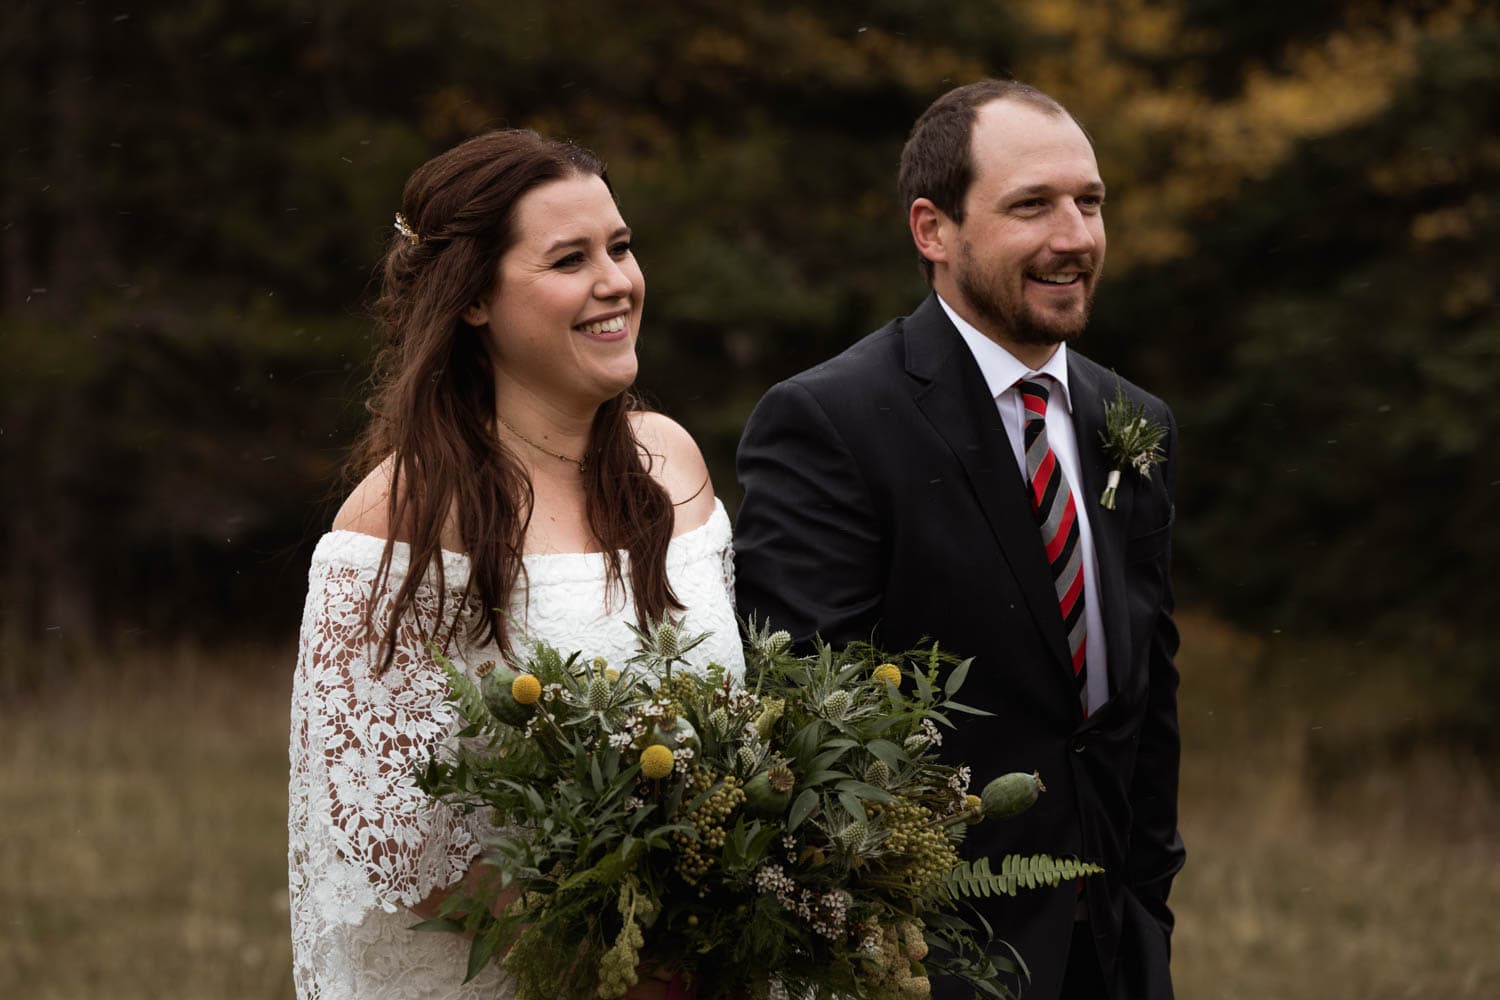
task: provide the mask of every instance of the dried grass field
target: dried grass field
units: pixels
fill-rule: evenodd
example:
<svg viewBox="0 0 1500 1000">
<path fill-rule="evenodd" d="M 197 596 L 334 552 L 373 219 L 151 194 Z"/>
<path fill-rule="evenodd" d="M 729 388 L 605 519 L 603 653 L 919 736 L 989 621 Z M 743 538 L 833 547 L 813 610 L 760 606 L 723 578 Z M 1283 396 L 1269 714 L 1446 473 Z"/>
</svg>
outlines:
<svg viewBox="0 0 1500 1000">
<path fill-rule="evenodd" d="M 1384 738 L 1420 728 L 1439 698 L 1366 650 L 1250 639 L 1200 617 L 1182 621 L 1183 826 L 1190 858 L 1173 897 L 1179 920 L 1173 956 L 1179 995 L 1187 1000 L 1486 998 L 1500 995 L 1500 958 L 1490 921 L 1500 905 L 1500 804 L 1492 778 L 1463 748 Z M 188 649 L 107 659 L 11 646 L 0 674 L 0 998 L 239 998 L 272 1000 L 291 996 L 284 860 L 286 734 L 292 650 L 210 652 Z"/>
</svg>

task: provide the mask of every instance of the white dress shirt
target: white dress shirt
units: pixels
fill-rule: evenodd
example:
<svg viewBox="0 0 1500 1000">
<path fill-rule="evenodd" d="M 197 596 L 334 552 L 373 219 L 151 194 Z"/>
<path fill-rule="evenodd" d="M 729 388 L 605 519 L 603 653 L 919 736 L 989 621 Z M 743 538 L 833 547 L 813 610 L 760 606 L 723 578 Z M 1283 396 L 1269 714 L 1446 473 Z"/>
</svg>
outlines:
<svg viewBox="0 0 1500 1000">
<path fill-rule="evenodd" d="M 938 300 L 973 355 L 994 398 L 1023 483 L 1027 480 L 1024 447 L 1024 405 L 1016 383 L 1022 379 L 1034 379 L 1039 375 L 1051 376 L 1053 383 L 1045 419 L 1048 442 L 1073 493 L 1080 538 L 1084 576 L 1086 638 L 1087 704 L 1092 715 L 1108 698 L 1106 644 L 1101 612 L 1097 567 L 1088 512 L 1090 508 L 1083 493 L 1077 443 L 1072 420 L 1066 345 L 1062 343 L 1041 368 L 1033 370 L 963 319 L 939 295 Z"/>
</svg>

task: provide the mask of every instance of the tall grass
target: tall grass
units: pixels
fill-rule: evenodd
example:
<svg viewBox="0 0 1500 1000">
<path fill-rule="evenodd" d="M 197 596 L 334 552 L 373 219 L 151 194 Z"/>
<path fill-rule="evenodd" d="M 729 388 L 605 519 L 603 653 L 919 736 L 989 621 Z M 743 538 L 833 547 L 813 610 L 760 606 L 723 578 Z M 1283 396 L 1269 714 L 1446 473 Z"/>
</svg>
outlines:
<svg viewBox="0 0 1500 1000">
<path fill-rule="evenodd" d="M 1500 810 L 1492 783 L 1472 757 L 1422 744 L 1383 754 L 1380 736 L 1419 725 L 1444 709 L 1444 696 L 1399 662 L 1337 645 L 1256 641 L 1191 615 L 1182 622 L 1183 826 L 1190 859 L 1175 891 L 1174 972 L 1184 1000 L 1483 998 L 1500 995 L 1500 957 L 1489 924 L 1500 903 Z M 292 650 L 217 653 L 189 650 L 117 658 L 63 656 L 0 698 L 0 998 L 291 998 L 285 883 L 286 730 Z"/>
<path fill-rule="evenodd" d="M 38 691 L 0 706 L 0 894 L 5 930 L 0 936 L 0 996 L 46 1000 L 69 998 L 278 998 L 292 996 L 286 898 L 285 798 L 287 715 L 292 653 L 220 655 L 181 650 L 163 655 L 53 663 Z"/>
</svg>

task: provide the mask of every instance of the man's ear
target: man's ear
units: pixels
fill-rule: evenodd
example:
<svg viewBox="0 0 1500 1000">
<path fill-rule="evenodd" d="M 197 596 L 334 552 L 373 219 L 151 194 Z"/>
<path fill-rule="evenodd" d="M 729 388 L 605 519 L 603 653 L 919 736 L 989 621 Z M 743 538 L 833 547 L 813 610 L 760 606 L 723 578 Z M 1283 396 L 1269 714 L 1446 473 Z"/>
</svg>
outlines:
<svg viewBox="0 0 1500 1000">
<path fill-rule="evenodd" d="M 949 258 L 950 246 L 954 228 L 951 220 L 929 199 L 922 197 L 914 200 L 909 211 L 909 225 L 913 239 L 919 254 L 932 263 L 946 263 Z"/>
</svg>

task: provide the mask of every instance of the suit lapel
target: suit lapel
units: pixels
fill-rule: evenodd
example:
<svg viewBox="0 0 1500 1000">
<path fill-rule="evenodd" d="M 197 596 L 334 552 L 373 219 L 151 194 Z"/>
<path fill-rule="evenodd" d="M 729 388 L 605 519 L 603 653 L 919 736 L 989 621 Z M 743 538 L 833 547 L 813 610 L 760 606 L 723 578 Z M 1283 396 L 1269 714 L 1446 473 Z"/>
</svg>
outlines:
<svg viewBox="0 0 1500 1000">
<path fill-rule="evenodd" d="M 960 462 L 1005 559 L 1020 586 L 1033 619 L 1061 668 L 1060 679 L 1071 679 L 1070 660 L 1051 573 L 1021 477 L 997 409 L 977 365 L 934 296 L 930 296 L 904 323 L 908 373 L 920 383 L 914 398 L 917 405 Z"/>
<path fill-rule="evenodd" d="M 1072 415 L 1083 481 L 1078 503 L 1085 504 L 1092 536 L 1099 593 L 1094 597 L 1099 603 L 1105 633 L 1108 681 L 1111 700 L 1122 688 L 1120 681 L 1130 662 L 1124 579 L 1125 532 L 1134 498 L 1134 490 L 1128 488 L 1126 478 L 1122 478 L 1115 509 L 1110 511 L 1097 502 L 1107 483 L 1108 470 L 1102 444 L 1106 401 L 1114 398 L 1114 388 L 1101 369 L 1069 351 L 1069 375 Z"/>
</svg>

